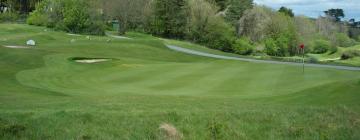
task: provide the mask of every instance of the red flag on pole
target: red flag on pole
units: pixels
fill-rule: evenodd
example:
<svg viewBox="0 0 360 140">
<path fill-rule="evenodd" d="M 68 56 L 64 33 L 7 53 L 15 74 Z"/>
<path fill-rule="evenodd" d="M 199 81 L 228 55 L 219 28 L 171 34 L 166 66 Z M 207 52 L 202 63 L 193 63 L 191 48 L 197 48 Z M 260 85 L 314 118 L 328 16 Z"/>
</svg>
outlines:
<svg viewBox="0 0 360 140">
<path fill-rule="evenodd" d="M 302 43 L 299 47 L 302 49 L 306 48 L 305 47 L 304 43 L 303 45 Z"/>
<path fill-rule="evenodd" d="M 305 46 L 306 45 L 302 44 L 298 47 L 302 50 L 303 58 L 303 74 L 305 71 L 305 48 L 304 50 Z"/>
</svg>

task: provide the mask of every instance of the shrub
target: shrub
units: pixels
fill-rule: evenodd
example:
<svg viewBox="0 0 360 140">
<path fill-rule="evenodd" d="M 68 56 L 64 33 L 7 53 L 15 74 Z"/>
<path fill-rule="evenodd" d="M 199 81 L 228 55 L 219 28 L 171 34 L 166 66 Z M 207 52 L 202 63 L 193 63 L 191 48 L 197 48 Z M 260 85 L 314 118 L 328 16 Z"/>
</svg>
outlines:
<svg viewBox="0 0 360 140">
<path fill-rule="evenodd" d="M 265 51 L 268 55 L 273 56 L 287 56 L 289 55 L 291 51 L 289 51 L 293 48 L 290 42 L 290 37 L 285 34 L 280 34 L 275 37 L 267 39 L 265 42 Z"/>
<path fill-rule="evenodd" d="M 310 64 L 311 63 L 316 63 L 320 61 L 315 57 L 311 56 L 310 56 L 309 59 Z"/>
<path fill-rule="evenodd" d="M 211 21 L 207 27 L 205 29 L 204 33 L 200 42 L 211 48 L 216 49 L 227 52 L 232 52 L 233 32 L 231 26 L 226 23 L 220 18 L 216 19 L 218 20 Z"/>
<path fill-rule="evenodd" d="M 277 37 L 276 43 L 278 48 L 277 55 L 278 56 L 287 56 L 289 55 L 288 48 L 290 51 L 290 47 L 291 45 L 289 44 L 289 40 L 290 40 L 288 36 L 282 35 L 278 38 Z"/>
<path fill-rule="evenodd" d="M 30 14 L 26 21 L 28 23 L 26 24 L 41 26 L 48 26 L 49 23 L 48 20 L 52 20 L 51 19 L 48 14 L 52 12 L 52 8 L 51 10 L 48 8 L 50 4 L 50 0 L 45 0 L 41 2 L 36 6 L 36 10 L 31 13 Z"/>
<path fill-rule="evenodd" d="M 330 54 L 333 54 L 337 52 L 338 51 L 338 47 L 334 46 L 332 46 L 329 48 Z"/>
<path fill-rule="evenodd" d="M 253 53 L 253 47 L 250 43 L 248 39 L 240 38 L 242 39 L 239 39 L 235 40 L 234 44 L 232 46 L 234 52 L 241 55 L 251 55 L 249 54 Z"/>
<path fill-rule="evenodd" d="M 331 46 L 329 41 L 318 39 L 320 40 L 315 40 L 313 43 L 313 53 L 318 54 L 326 53 L 330 48 Z"/>
<path fill-rule="evenodd" d="M 354 43 L 346 34 L 342 33 L 337 33 L 335 37 L 336 37 L 336 45 L 340 47 L 349 47 L 355 44 L 352 43 Z"/>
<path fill-rule="evenodd" d="M 190 40 L 204 45 L 210 48 L 219 50 L 227 52 L 233 52 L 232 46 L 234 38 L 234 32 L 231 26 L 225 22 L 225 20 L 221 17 L 216 15 L 218 11 L 217 7 L 208 2 L 208 0 L 189 0 L 189 8 L 187 8 L 188 17 L 187 22 L 186 38 Z"/>
<path fill-rule="evenodd" d="M 26 24 L 33 25 L 41 26 L 45 26 L 47 25 L 47 21 L 48 19 L 46 15 L 40 14 L 31 13 L 29 17 L 26 22 L 28 23 Z"/>
<path fill-rule="evenodd" d="M 31 13 L 26 22 L 31 25 L 45 26 L 74 33 L 81 33 L 88 34 L 103 35 L 105 30 L 105 24 L 100 13 L 95 11 L 94 8 L 90 8 L 89 1 L 81 0 L 45 0 L 36 5 L 36 10 Z"/>
<path fill-rule="evenodd" d="M 13 12 L 6 12 L 4 13 L 0 13 L 0 22 L 13 22 L 17 21 L 20 17 L 21 16 L 17 13 Z"/>
<path fill-rule="evenodd" d="M 358 50 L 348 50 L 344 52 L 341 57 L 342 60 L 346 60 L 354 57 L 360 57 L 360 51 Z"/>
<path fill-rule="evenodd" d="M 276 56 L 277 54 L 278 48 L 276 43 L 275 40 L 274 40 L 271 38 L 267 39 L 265 41 L 265 50 L 266 54 L 270 55 L 271 56 Z"/>
</svg>

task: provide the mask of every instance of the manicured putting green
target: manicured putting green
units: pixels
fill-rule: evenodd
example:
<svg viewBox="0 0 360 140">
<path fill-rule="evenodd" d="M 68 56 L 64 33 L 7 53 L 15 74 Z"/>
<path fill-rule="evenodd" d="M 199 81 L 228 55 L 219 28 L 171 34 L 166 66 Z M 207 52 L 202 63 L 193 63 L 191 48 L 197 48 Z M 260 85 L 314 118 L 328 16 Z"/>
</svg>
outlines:
<svg viewBox="0 0 360 140">
<path fill-rule="evenodd" d="M 138 33 L 128 33 L 129 39 L 119 39 L 108 37 L 91 36 L 91 41 L 82 36 L 73 36 L 39 27 L 17 24 L 0 24 L 0 46 L 22 46 L 28 38 L 36 40 L 38 45 L 30 49 L 0 47 L 0 139 L 139 139 L 162 139 L 165 127 L 172 130 L 176 129 L 176 133 L 184 139 L 270 139 L 282 140 L 295 139 L 360 139 L 360 72 L 320 68 L 307 68 L 305 74 L 302 73 L 302 67 L 296 66 L 267 64 L 215 59 L 185 54 L 168 49 L 161 39 Z M 73 61 L 86 59 L 113 60 L 86 64 Z M 192 47 L 196 50 L 212 51 L 188 43 L 187 48 Z M 69 41 L 76 38 L 76 42 Z"/>
</svg>

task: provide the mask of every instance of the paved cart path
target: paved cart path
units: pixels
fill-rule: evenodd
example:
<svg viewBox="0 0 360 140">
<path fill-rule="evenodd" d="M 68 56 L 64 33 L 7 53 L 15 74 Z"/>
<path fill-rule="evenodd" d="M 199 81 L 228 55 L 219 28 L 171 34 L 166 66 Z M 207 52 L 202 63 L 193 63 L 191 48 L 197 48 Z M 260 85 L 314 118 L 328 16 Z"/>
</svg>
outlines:
<svg viewBox="0 0 360 140">
<path fill-rule="evenodd" d="M 301 66 L 303 65 L 302 63 L 290 62 L 285 62 L 269 60 L 260 60 L 248 58 L 243 58 L 227 56 L 219 55 L 203 52 L 198 51 L 184 48 L 178 46 L 170 45 L 165 45 L 170 49 L 176 51 L 194 55 L 202 56 L 207 57 L 215 58 L 219 59 L 234 60 L 244 61 L 257 63 L 261 63 L 280 64 L 293 65 L 297 66 Z M 319 64 L 305 64 L 306 67 L 310 67 L 327 68 L 343 70 L 358 71 L 360 71 L 360 67 L 342 66 L 331 65 Z"/>
</svg>

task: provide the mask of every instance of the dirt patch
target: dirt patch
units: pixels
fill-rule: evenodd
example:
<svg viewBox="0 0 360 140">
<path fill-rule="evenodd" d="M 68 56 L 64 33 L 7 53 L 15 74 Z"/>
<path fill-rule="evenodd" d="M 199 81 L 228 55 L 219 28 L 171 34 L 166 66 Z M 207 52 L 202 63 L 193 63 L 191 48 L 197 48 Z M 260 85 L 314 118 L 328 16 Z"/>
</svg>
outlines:
<svg viewBox="0 0 360 140">
<path fill-rule="evenodd" d="M 71 60 L 78 63 L 85 63 L 89 64 L 93 63 L 97 63 L 109 61 L 111 61 L 114 59 L 106 58 L 92 58 L 78 57 L 74 57 L 76 58 L 72 58 Z"/>
<path fill-rule="evenodd" d="M 32 47 L 26 46 L 4 46 L 4 47 L 18 49 L 25 49 L 30 48 Z"/>
<path fill-rule="evenodd" d="M 182 133 L 177 130 L 173 125 L 166 123 L 164 123 L 160 125 L 159 130 L 160 128 L 162 138 L 166 140 L 181 140 L 183 137 Z"/>
</svg>

